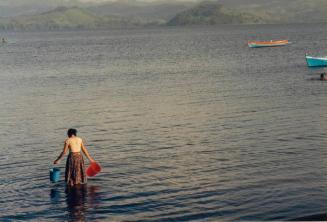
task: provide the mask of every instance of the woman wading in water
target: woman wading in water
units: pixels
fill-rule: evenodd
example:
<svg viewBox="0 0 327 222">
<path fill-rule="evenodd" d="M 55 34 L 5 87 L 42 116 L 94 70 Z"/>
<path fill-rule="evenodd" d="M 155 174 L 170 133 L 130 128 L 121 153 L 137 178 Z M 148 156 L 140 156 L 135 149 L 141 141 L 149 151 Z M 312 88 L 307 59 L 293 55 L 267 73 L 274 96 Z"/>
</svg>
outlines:
<svg viewBox="0 0 327 222">
<path fill-rule="evenodd" d="M 75 129 L 69 129 L 67 132 L 68 137 L 65 141 L 64 148 L 62 152 L 59 156 L 54 162 L 54 164 L 58 164 L 62 158 L 67 152 L 69 149 L 69 154 L 66 162 L 65 181 L 68 186 L 72 186 L 80 184 L 85 184 L 87 181 L 84 162 L 83 156 L 80 151 L 82 151 L 91 163 L 96 161 L 91 157 L 83 143 L 82 139 L 78 137 L 77 136 L 77 130 Z"/>
</svg>

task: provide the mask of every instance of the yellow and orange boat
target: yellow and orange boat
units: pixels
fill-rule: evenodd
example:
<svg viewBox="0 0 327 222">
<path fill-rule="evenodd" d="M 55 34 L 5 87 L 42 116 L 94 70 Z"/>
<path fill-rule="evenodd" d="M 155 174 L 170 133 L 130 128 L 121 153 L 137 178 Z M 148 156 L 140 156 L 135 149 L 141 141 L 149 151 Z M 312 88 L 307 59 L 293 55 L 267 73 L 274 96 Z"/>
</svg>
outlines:
<svg viewBox="0 0 327 222">
<path fill-rule="evenodd" d="M 268 47 L 284 46 L 290 43 L 288 40 L 274 40 L 276 41 L 270 40 L 272 41 L 250 41 L 248 42 L 248 46 L 251 48 Z"/>
</svg>

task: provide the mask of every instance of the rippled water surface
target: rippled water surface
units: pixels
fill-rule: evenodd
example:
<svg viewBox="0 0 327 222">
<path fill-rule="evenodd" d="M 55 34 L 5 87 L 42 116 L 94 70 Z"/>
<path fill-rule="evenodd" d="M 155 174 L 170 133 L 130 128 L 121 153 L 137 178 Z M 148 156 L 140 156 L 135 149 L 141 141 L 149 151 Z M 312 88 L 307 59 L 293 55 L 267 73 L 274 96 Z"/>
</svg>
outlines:
<svg viewBox="0 0 327 222">
<path fill-rule="evenodd" d="M 304 60 L 305 52 L 327 56 L 327 25 L 315 25 L 263 26 L 224 26 L 201 28 L 166 28 L 88 32 L 34 33 L 4 33 L 9 43 L 0 48 L 0 138 L 1 144 L 0 167 L 0 220 L 18 220 L 81 221 L 85 220 L 112 221 L 179 221 L 210 220 L 214 221 L 253 220 L 285 220 L 308 215 L 327 212 L 327 142 L 326 138 L 327 122 L 327 83 L 313 80 L 321 70 L 308 70 Z M 103 168 L 103 172 L 89 181 L 88 186 L 72 191 L 66 191 L 63 181 L 57 184 L 49 184 L 49 170 L 62 149 L 66 131 L 70 127 L 77 127 L 90 152 Z M 249 49 L 245 43 L 249 40 L 285 39 L 292 41 L 290 46 L 275 48 Z M 59 167 L 64 171 L 64 159 Z"/>
</svg>

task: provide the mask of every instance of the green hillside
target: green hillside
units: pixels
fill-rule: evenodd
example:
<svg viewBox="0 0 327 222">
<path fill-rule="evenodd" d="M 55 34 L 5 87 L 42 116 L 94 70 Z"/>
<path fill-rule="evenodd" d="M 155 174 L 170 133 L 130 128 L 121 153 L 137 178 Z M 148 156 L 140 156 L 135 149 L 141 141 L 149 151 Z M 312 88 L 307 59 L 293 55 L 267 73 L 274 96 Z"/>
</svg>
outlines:
<svg viewBox="0 0 327 222">
<path fill-rule="evenodd" d="M 258 16 L 263 19 L 263 23 L 302 23 L 327 22 L 327 0 L 262 0 L 219 0 L 219 2 L 225 6 L 234 10 L 240 11 Z"/>
<path fill-rule="evenodd" d="M 215 0 L 202 2 L 197 4 L 194 2 L 171 2 L 167 0 L 163 0 L 158 2 L 144 2 L 133 0 L 120 1 L 95 4 L 79 5 L 82 7 L 60 7 L 50 11 L 33 15 L 29 15 L 0 18 L 0 30 L 17 30 L 21 31 L 42 30 L 64 30 L 87 29 L 106 29 L 120 27 L 133 27 L 153 25 L 169 25 L 173 26 L 182 25 L 205 25 L 228 24 L 248 24 L 281 23 L 304 23 L 327 22 L 327 0 L 220 0 Z"/>
<path fill-rule="evenodd" d="M 82 9 L 77 7 L 69 8 L 64 7 L 60 7 L 46 13 L 30 16 L 20 16 L 12 18 L 4 18 L 0 19 L 0 29 L 9 30 L 54 30 L 77 29 L 95 29 L 113 27 L 130 25 L 136 25 L 135 22 L 130 22 L 126 19 L 121 18 L 113 16 L 107 16 L 105 17 L 97 16 L 89 12 L 85 9 Z"/>
<path fill-rule="evenodd" d="M 158 20 L 167 21 L 174 17 L 178 13 L 188 9 L 194 6 L 195 2 L 163 1 L 145 2 L 139 1 L 117 1 L 113 2 L 107 2 L 100 4 L 94 5 L 86 8 L 91 12 L 97 15 L 106 16 L 111 16 L 113 15 L 128 18 L 137 18 L 145 20 Z"/>
<path fill-rule="evenodd" d="M 270 0 L 244 0 L 240 1 L 234 0 L 220 0 L 218 1 L 211 1 L 203 2 L 190 9 L 177 14 L 168 24 L 171 25 L 203 25 L 226 24 L 241 24 L 264 23 L 272 24 L 273 23 L 304 23 L 327 22 L 327 0 Z"/>
<path fill-rule="evenodd" d="M 261 17 L 253 14 L 225 8 L 217 2 L 213 2 L 209 1 L 207 2 L 203 2 L 192 8 L 183 12 L 179 13 L 173 18 L 168 22 L 168 25 L 205 25 L 226 24 L 247 24 L 258 23 L 262 23 L 265 21 Z"/>
</svg>

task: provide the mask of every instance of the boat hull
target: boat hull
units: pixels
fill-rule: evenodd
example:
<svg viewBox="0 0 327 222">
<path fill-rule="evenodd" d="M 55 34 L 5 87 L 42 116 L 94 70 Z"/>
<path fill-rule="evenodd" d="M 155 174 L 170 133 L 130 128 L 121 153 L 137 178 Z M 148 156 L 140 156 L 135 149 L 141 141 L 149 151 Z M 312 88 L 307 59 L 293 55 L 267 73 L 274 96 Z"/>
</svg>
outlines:
<svg viewBox="0 0 327 222">
<path fill-rule="evenodd" d="M 284 46 L 288 44 L 289 44 L 288 40 L 281 40 L 279 41 L 262 42 L 258 42 L 252 41 L 254 42 L 248 42 L 248 46 L 251 48 L 256 48 L 267 47 L 271 47 Z"/>
<path fill-rule="evenodd" d="M 318 57 L 306 56 L 306 61 L 308 66 L 311 67 L 326 67 L 327 65 L 327 57 Z"/>
</svg>

